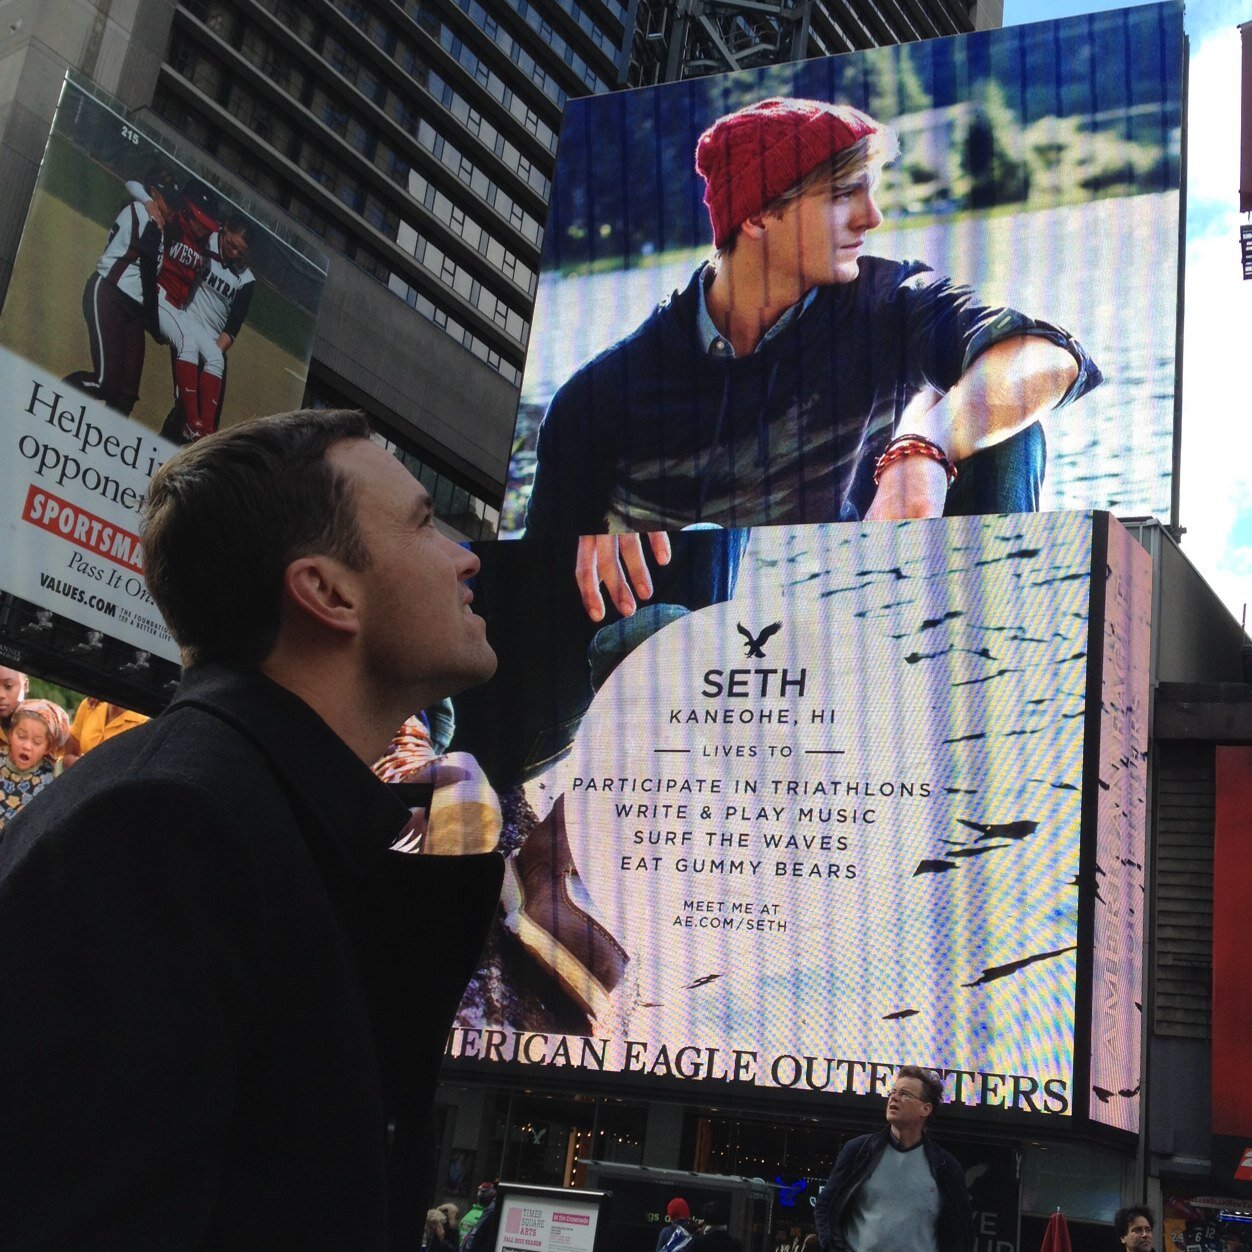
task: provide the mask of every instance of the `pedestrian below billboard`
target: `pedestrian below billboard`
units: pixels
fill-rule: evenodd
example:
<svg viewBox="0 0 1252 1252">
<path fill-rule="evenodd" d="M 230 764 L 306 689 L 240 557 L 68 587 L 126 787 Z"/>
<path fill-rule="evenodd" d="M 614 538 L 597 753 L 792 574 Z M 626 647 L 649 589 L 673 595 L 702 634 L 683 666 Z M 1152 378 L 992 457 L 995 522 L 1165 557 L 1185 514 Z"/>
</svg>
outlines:
<svg viewBox="0 0 1252 1252">
<path fill-rule="evenodd" d="M 727 1204 L 722 1200 L 711 1200 L 705 1204 L 701 1212 L 702 1228 L 687 1246 L 688 1252 L 742 1252 L 742 1244 L 740 1240 L 729 1233 L 728 1224 L 729 1216 Z"/>
<path fill-rule="evenodd" d="M 817 1230 L 823 1252 L 897 1252 L 904 1248 L 941 1252 L 969 1252 L 974 1240 L 973 1216 L 961 1164 L 926 1133 L 927 1124 L 942 1101 L 942 1088 L 933 1072 L 909 1065 L 897 1070 L 894 1087 L 888 1094 L 885 1130 L 855 1138 L 845 1144 L 815 1206 Z"/>
<path fill-rule="evenodd" d="M 155 474 L 144 511 L 147 584 L 183 654 L 184 681 L 163 715 L 98 747 L 10 822 L 0 849 L 0 1091 L 6 1129 L 0 1145 L 0 1245 L 7 1247 L 380 1249 L 418 1246 L 426 1218 L 418 1198 L 427 1122 L 446 1035 L 495 908 L 502 870 L 499 855 L 421 856 L 396 852 L 412 814 L 369 770 L 405 716 L 490 675 L 496 662 L 466 584 L 479 561 L 436 529 L 426 490 L 374 442 L 361 413 L 299 412 L 242 424 L 186 447 Z"/>
<path fill-rule="evenodd" d="M 675 1196 L 667 1203 L 664 1225 L 658 1235 L 655 1252 L 682 1252 L 692 1240 L 692 1231 L 693 1221 L 689 1205 L 683 1197 Z"/>
<path fill-rule="evenodd" d="M 1155 1217 L 1151 1208 L 1141 1205 L 1119 1208 L 1114 1219 L 1114 1230 L 1121 1245 L 1130 1252 L 1151 1252 L 1153 1244 Z"/>
</svg>

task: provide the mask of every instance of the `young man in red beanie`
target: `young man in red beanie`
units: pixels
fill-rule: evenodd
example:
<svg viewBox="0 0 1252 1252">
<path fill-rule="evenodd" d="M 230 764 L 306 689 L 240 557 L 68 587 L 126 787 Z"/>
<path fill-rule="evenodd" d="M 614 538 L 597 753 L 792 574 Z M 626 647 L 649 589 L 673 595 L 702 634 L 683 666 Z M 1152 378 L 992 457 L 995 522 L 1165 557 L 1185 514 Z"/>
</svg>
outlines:
<svg viewBox="0 0 1252 1252">
<path fill-rule="evenodd" d="M 596 622 L 604 617 L 601 583 L 618 611 L 628 615 L 653 590 L 638 532 L 647 532 L 658 564 L 669 558 L 664 532 L 703 522 L 723 527 L 1035 510 L 1045 466 L 1041 415 L 1084 394 L 1100 381 L 1100 372 L 1068 332 L 1010 309 L 982 306 L 974 294 L 916 261 L 900 262 L 864 255 L 869 235 L 884 220 L 873 196 L 877 177 L 898 150 L 893 131 L 854 108 L 801 99 L 766 99 L 720 119 L 701 135 L 696 153 L 717 254 L 635 331 L 582 368 L 556 392 L 539 433 L 536 472 L 526 533 L 595 536 L 580 541 L 576 575 L 584 607 Z"/>
</svg>

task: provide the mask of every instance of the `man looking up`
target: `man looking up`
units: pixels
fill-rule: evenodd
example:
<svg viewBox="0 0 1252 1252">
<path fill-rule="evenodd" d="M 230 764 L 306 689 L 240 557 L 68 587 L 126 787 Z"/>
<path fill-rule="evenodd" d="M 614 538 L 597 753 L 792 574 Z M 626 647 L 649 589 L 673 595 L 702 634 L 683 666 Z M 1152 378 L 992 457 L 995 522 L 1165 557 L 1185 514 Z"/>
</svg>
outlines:
<svg viewBox="0 0 1252 1252">
<path fill-rule="evenodd" d="M 0 1246 L 16 1248 L 384 1249 L 418 1246 L 424 1219 L 418 1183 L 430 1104 L 447 1032 L 499 897 L 501 857 L 409 855 L 394 850 L 411 814 L 368 769 L 407 715 L 490 676 L 496 662 L 467 585 L 479 562 L 436 528 L 427 491 L 374 442 L 361 413 L 310 411 L 251 421 L 191 445 L 157 472 L 146 500 L 143 532 L 148 586 L 183 654 L 184 681 L 162 716 L 98 747 L 12 821 L 0 849 L 0 1091 L 6 1133 L 0 1137 Z"/>
<path fill-rule="evenodd" d="M 716 254 L 636 329 L 576 372 L 555 394 L 539 431 L 526 534 L 581 536 L 574 575 L 586 610 L 596 622 L 606 616 L 601 583 L 617 610 L 626 615 L 654 592 L 640 535 L 604 532 L 651 532 L 649 547 L 658 565 L 669 560 L 665 532 L 697 523 L 727 527 L 1036 510 L 1046 457 L 1039 417 L 1096 386 L 1100 373 L 1068 332 L 1009 308 L 992 307 L 920 261 L 895 261 L 864 254 L 871 234 L 884 220 L 873 195 L 878 175 L 898 150 L 892 130 L 857 109 L 804 99 L 766 99 L 718 119 L 700 136 L 694 160 L 703 182 Z"/>
<path fill-rule="evenodd" d="M 824 1252 L 970 1252 L 974 1239 L 973 1218 L 961 1164 L 926 1134 L 926 1125 L 942 1100 L 942 1089 L 933 1072 L 909 1064 L 898 1069 L 887 1103 L 887 1129 L 850 1140 L 841 1151 L 815 1206 L 817 1232 Z"/>
<path fill-rule="evenodd" d="M 1142 1205 L 1123 1207 L 1117 1211 L 1114 1220 L 1115 1232 L 1122 1246 L 1132 1252 L 1151 1252 L 1153 1246 L 1154 1216 L 1152 1209 Z"/>
</svg>

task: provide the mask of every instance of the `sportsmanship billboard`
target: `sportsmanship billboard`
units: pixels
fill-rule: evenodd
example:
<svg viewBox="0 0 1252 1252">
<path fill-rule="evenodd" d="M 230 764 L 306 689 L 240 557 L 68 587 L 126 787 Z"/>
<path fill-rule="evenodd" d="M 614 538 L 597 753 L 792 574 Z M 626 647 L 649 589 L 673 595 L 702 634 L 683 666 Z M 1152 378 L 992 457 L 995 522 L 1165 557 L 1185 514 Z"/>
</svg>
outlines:
<svg viewBox="0 0 1252 1252">
<path fill-rule="evenodd" d="M 1109 508 L 1125 515 L 1170 516 L 1172 482 L 1182 93 L 1182 5 L 1170 3 L 892 47 L 570 101 L 565 115 L 502 523 L 504 536 L 674 530 L 693 523 L 741 526 L 960 513 Z M 891 440 L 910 433 L 928 441 L 889 465 L 874 469 Z"/>
<path fill-rule="evenodd" d="M 324 259 L 306 253 L 249 209 L 236 190 L 190 170 L 95 88 L 68 78 L 49 138 L 0 319 L 0 385 L 8 412 L 0 430 L 0 589 L 137 649 L 174 661 L 178 653 L 145 590 L 137 514 L 150 477 L 179 444 L 252 415 L 300 407 L 325 271 Z"/>
<path fill-rule="evenodd" d="M 1063 513 L 679 533 L 653 602 L 614 624 L 589 626 L 558 542 L 483 545 L 475 596 L 501 664 L 491 684 L 457 698 L 455 746 L 475 756 L 502 798 L 509 845 L 504 922 L 465 998 L 447 1049 L 452 1064 L 575 1071 L 579 1082 L 732 1083 L 737 1089 L 854 1099 L 883 1095 L 896 1065 L 922 1062 L 943 1071 L 949 1100 L 991 1116 L 1094 1117 L 1134 1130 L 1138 1105 L 1138 954 L 1143 857 L 1150 559 L 1107 514 Z"/>
</svg>

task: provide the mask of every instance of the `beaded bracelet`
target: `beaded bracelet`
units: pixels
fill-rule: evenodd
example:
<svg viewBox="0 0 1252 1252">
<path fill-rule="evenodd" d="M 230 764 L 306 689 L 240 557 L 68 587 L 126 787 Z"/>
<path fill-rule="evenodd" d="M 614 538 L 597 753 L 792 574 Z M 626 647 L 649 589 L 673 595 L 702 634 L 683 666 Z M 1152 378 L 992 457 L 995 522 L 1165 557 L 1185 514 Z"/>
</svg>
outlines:
<svg viewBox="0 0 1252 1252">
<path fill-rule="evenodd" d="M 875 464 L 873 480 L 876 487 L 879 483 L 881 475 L 886 468 L 900 460 L 912 455 L 921 455 L 938 463 L 944 468 L 949 488 L 957 476 L 957 468 L 940 446 L 927 438 L 912 434 L 905 434 L 896 437 L 889 442 L 884 451 Z"/>
</svg>

